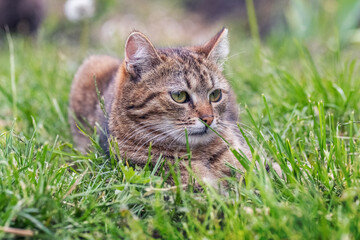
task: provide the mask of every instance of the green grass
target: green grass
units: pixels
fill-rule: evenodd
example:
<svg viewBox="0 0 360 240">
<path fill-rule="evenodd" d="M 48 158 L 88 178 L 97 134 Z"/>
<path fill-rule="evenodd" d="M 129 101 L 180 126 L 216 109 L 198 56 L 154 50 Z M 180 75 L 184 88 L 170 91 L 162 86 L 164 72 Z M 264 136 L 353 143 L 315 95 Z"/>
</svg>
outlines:
<svg viewBox="0 0 360 240">
<path fill-rule="evenodd" d="M 13 53 L 5 39 L 1 44 L 0 70 L 0 238 L 14 238 L 19 235 L 10 234 L 8 227 L 31 231 L 37 239 L 150 239 L 154 238 L 171 239 L 360 239 L 360 156 L 359 146 L 360 68 L 353 51 L 359 51 L 359 47 L 351 44 L 328 48 L 325 43 L 321 51 L 309 50 L 312 43 L 287 37 L 280 40 L 273 37 L 261 44 L 257 41 L 231 39 L 233 56 L 229 58 L 225 73 L 235 89 L 242 111 L 240 129 L 251 145 L 254 159 L 250 162 L 235 153 L 248 170 L 239 181 L 229 178 L 231 188 L 227 197 L 206 186 L 202 193 L 184 189 L 177 184 L 173 187 L 165 183 L 166 175 L 161 166 L 168 163 L 159 160 L 157 166 L 147 166 L 143 169 L 129 167 L 127 162 L 116 161 L 116 148 L 112 148 L 110 159 L 95 145 L 93 151 L 87 155 L 82 155 L 73 148 L 70 130 L 67 120 L 68 96 L 73 75 L 86 54 L 74 47 L 41 39 L 35 43 L 16 36 L 13 40 Z M 279 176 L 273 171 L 267 172 L 263 162 L 277 162 L 282 168 L 283 176 Z M 170 172 L 176 180 L 178 173 L 176 164 Z M 103 48 L 95 48 L 94 52 L 104 52 Z"/>
</svg>

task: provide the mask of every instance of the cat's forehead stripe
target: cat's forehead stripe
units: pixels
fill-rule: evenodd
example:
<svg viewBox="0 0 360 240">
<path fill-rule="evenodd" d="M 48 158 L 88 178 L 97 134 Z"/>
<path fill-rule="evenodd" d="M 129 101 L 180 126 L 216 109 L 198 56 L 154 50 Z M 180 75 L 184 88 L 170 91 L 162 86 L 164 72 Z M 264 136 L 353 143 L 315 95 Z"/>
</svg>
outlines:
<svg viewBox="0 0 360 240">
<path fill-rule="evenodd" d="M 209 70 L 203 63 L 202 57 L 196 54 L 191 53 L 187 52 L 184 52 L 184 53 L 180 55 L 182 60 L 185 64 L 182 66 L 184 69 L 184 79 L 188 88 L 194 90 L 200 90 L 206 88 L 212 88 L 214 85 L 214 80 L 209 72 Z"/>
<path fill-rule="evenodd" d="M 205 56 L 197 53 L 185 48 L 174 48 L 160 49 L 160 52 L 165 55 L 172 64 L 173 76 L 177 79 L 179 84 L 181 84 L 184 89 L 188 89 L 194 92 L 205 92 L 215 88 L 226 88 L 221 80 L 217 78 L 212 65 L 206 60 Z M 181 86 L 171 85 L 170 88 L 176 90 Z"/>
<path fill-rule="evenodd" d="M 184 78 L 185 81 L 188 89 L 192 89 L 192 86 L 191 81 L 189 77 L 185 75 Z"/>
</svg>

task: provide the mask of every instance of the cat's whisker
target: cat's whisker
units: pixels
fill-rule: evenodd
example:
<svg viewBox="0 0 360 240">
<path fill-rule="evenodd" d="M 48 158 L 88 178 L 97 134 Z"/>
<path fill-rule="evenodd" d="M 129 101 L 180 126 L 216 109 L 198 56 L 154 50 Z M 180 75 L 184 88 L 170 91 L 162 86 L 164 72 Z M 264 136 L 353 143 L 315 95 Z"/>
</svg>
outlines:
<svg viewBox="0 0 360 240">
<path fill-rule="evenodd" d="M 172 129 L 170 131 L 166 132 L 166 136 L 163 136 L 162 139 L 161 139 L 157 142 L 160 142 L 166 138 L 170 138 L 174 139 L 174 136 L 178 136 L 179 134 L 177 133 L 181 132 L 181 129 L 177 129 L 176 128 Z"/>
<path fill-rule="evenodd" d="M 163 132 L 154 136 L 146 141 L 140 146 L 138 148 L 138 146 L 141 142 L 137 144 L 134 148 L 135 150 L 137 147 L 137 151 L 130 156 L 133 157 L 135 156 L 133 155 L 137 156 L 136 155 L 141 148 L 146 144 L 151 142 L 152 140 L 157 138 L 163 135 L 165 135 L 165 136 L 172 132 L 177 131 L 176 129 L 170 129 L 170 130 Z"/>
<path fill-rule="evenodd" d="M 147 127 L 148 126 L 144 125 L 139 128 L 140 127 L 133 127 L 129 129 L 126 133 L 122 135 L 122 139 L 126 139 L 129 135 L 132 135 L 134 131 L 138 131 Z"/>
<path fill-rule="evenodd" d="M 154 144 L 156 143 L 160 143 L 164 141 L 166 139 L 170 138 L 174 139 L 175 138 L 171 135 L 178 135 L 176 134 L 178 130 L 175 129 L 174 131 L 170 132 L 166 135 L 161 137 L 161 138 L 155 140 L 154 143 Z M 165 142 L 164 144 L 166 144 Z"/>
<path fill-rule="evenodd" d="M 145 125 L 139 128 L 137 127 L 138 128 L 133 128 L 128 131 L 128 135 L 127 133 L 126 136 L 122 137 L 122 140 L 118 142 L 119 146 L 126 143 L 131 137 L 135 135 L 139 135 L 143 133 L 147 133 L 147 129 L 148 131 L 150 127 L 153 127 L 150 125 Z"/>
<path fill-rule="evenodd" d="M 132 127 L 122 136 L 126 137 L 128 134 L 132 134 L 132 132 L 139 129 L 143 129 L 149 127 L 153 125 L 156 125 L 154 124 L 142 124 L 144 125 L 140 125 L 140 127 L 137 125 L 133 127 Z"/>
<path fill-rule="evenodd" d="M 155 136 L 161 135 L 163 134 L 167 134 L 165 133 L 170 132 L 174 130 L 170 128 L 170 129 L 167 127 L 160 127 L 162 128 L 157 128 L 153 129 L 154 131 L 147 134 L 148 135 L 143 136 L 139 139 L 137 139 L 138 144 L 140 144 L 142 140 L 148 137 L 149 135 L 154 134 L 155 130 L 157 132 L 160 132 L 160 134 L 155 134 Z"/>
<path fill-rule="evenodd" d="M 146 139 L 150 136 L 155 134 L 156 137 L 156 135 L 155 131 L 152 131 L 148 132 L 140 137 L 138 140 L 135 135 L 134 139 L 135 137 L 135 141 L 131 144 L 133 145 L 134 144 L 136 144 L 135 147 L 136 147 L 141 143 L 143 139 Z M 141 134 L 137 134 L 138 136 Z"/>
<path fill-rule="evenodd" d="M 132 135 L 134 135 L 134 133 L 139 133 L 139 131 L 150 129 L 150 128 L 155 126 L 159 124 L 160 123 L 148 124 L 149 123 L 140 125 L 140 128 L 138 125 L 134 127 L 129 129 L 125 135 L 123 135 L 122 139 L 124 139 Z"/>
<path fill-rule="evenodd" d="M 179 131 L 179 135 L 178 133 L 177 135 L 174 139 L 173 137 L 173 141 L 169 143 L 171 144 L 167 145 L 169 146 L 169 148 L 176 142 L 178 142 L 181 138 L 185 137 L 185 133 L 184 129 L 182 132 L 182 129 L 177 130 Z"/>
</svg>

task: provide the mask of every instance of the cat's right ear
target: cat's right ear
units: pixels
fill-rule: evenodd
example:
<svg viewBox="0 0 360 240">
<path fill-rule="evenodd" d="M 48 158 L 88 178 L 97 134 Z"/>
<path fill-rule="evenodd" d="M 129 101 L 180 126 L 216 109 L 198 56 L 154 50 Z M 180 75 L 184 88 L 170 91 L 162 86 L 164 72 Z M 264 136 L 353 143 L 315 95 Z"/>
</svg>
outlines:
<svg viewBox="0 0 360 240">
<path fill-rule="evenodd" d="M 156 50 L 152 44 L 147 37 L 143 34 L 139 32 L 132 32 L 129 36 L 126 42 L 125 47 L 125 57 L 126 71 L 130 74 L 132 78 L 139 78 L 143 72 L 145 72 L 151 69 L 156 65 L 160 63 L 160 58 Z"/>
<path fill-rule="evenodd" d="M 229 53 L 229 52 L 228 29 L 224 28 L 223 27 L 220 31 L 205 44 L 196 50 L 198 52 L 205 55 L 208 59 L 212 60 L 218 63 L 220 67 L 221 69 L 221 67 L 225 61 Z"/>
</svg>

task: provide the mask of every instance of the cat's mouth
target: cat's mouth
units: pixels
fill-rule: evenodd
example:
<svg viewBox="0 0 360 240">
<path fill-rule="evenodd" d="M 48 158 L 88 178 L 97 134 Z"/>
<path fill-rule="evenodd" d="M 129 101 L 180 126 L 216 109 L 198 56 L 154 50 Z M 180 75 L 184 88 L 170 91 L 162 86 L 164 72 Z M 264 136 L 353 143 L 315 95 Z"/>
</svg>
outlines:
<svg viewBox="0 0 360 240">
<path fill-rule="evenodd" d="M 201 136 L 207 133 L 208 133 L 208 128 L 203 129 L 205 130 L 199 131 L 189 132 L 189 135 L 192 136 Z"/>
<path fill-rule="evenodd" d="M 207 127 L 204 127 L 203 129 L 199 131 L 199 130 L 195 131 L 191 131 L 187 134 L 190 136 L 201 136 L 207 134 L 209 130 Z"/>
<path fill-rule="evenodd" d="M 183 135 L 179 137 L 180 136 L 175 136 L 175 140 L 176 138 L 178 142 L 183 144 L 187 144 L 187 140 L 191 146 L 203 145 L 209 143 L 213 138 L 215 136 L 211 130 L 211 129 L 205 126 L 200 127 L 198 126 L 199 127 L 188 128 L 188 139 Z"/>
<path fill-rule="evenodd" d="M 183 131 L 182 133 L 177 131 L 175 133 L 173 136 L 174 140 L 182 144 L 186 144 L 188 143 L 192 146 L 202 145 L 207 144 L 217 135 L 213 133 L 213 128 L 215 131 L 216 127 L 216 121 L 213 121 L 213 122 L 210 127 L 204 125 L 202 122 L 199 121 L 194 124 L 189 126 L 184 126 L 184 130 L 187 129 L 187 132 L 188 138 L 186 138 L 186 133 Z"/>
</svg>

